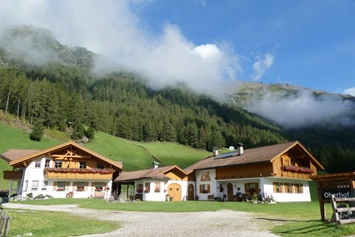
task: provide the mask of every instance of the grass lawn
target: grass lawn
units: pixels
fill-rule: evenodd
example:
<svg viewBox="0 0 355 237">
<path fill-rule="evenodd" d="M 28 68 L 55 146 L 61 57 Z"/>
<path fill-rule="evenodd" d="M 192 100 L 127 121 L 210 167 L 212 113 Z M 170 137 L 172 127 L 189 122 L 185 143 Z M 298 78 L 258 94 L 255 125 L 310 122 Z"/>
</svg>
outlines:
<svg viewBox="0 0 355 237">
<path fill-rule="evenodd" d="M 26 204 L 51 205 L 58 204 L 78 204 L 81 208 L 86 208 L 108 210 L 131 211 L 152 212 L 200 212 L 207 211 L 230 210 L 255 213 L 260 218 L 280 221 L 281 225 L 274 227 L 271 232 L 281 236 L 317 236 L 328 237 L 347 236 L 355 234 L 355 225 L 344 225 L 338 228 L 334 223 L 330 224 L 326 224 L 320 221 L 319 202 L 289 203 L 267 204 L 254 204 L 242 202 L 227 202 L 205 201 L 168 202 L 148 202 L 126 203 L 107 203 L 103 200 L 87 199 L 49 199 L 47 200 L 37 200 L 20 202 Z M 329 220 L 332 214 L 332 209 L 330 205 L 326 205 L 327 217 Z"/>
<path fill-rule="evenodd" d="M 104 233 L 113 231 L 119 228 L 120 224 L 116 222 L 102 221 L 84 218 L 65 213 L 59 212 L 33 211 L 21 210 L 7 209 L 8 214 L 12 218 L 10 225 L 8 236 L 22 236 L 26 233 L 32 233 L 33 236 L 42 237 L 53 236 L 51 237 L 74 236 L 88 234 Z"/>
<path fill-rule="evenodd" d="M 153 142 L 147 143 L 139 142 L 141 143 L 135 142 L 131 143 L 138 145 L 147 149 L 153 156 L 159 160 L 160 166 L 177 165 L 183 169 L 212 154 L 208 151 L 196 149 L 186 146 L 175 143 L 167 142 Z"/>
<path fill-rule="evenodd" d="M 17 149 L 36 149 L 40 150 L 45 149 L 60 144 L 61 142 L 56 140 L 44 138 L 41 142 L 36 142 L 29 139 L 29 134 L 25 131 L 6 125 L 0 123 L 0 154 L 12 148 Z M 8 163 L 1 159 L 0 160 L 0 189 L 9 189 L 9 181 L 3 179 L 3 170 L 12 170 L 12 167 L 9 166 Z"/>
</svg>

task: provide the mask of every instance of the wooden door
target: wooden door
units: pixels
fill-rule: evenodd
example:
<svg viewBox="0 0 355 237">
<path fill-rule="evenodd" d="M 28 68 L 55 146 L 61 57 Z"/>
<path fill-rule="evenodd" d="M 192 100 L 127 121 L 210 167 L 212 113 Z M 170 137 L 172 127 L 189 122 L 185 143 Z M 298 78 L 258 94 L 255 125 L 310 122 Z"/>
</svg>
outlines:
<svg viewBox="0 0 355 237">
<path fill-rule="evenodd" d="M 173 183 L 168 186 L 168 190 L 169 198 L 172 197 L 173 199 L 173 201 L 181 201 L 181 187 L 180 185 L 176 183 Z"/>
<path fill-rule="evenodd" d="M 193 184 L 189 184 L 188 187 L 188 200 L 194 200 L 194 185 Z"/>
<path fill-rule="evenodd" d="M 227 186 L 227 200 L 229 201 L 233 201 L 233 185 L 232 183 L 228 183 Z"/>
</svg>

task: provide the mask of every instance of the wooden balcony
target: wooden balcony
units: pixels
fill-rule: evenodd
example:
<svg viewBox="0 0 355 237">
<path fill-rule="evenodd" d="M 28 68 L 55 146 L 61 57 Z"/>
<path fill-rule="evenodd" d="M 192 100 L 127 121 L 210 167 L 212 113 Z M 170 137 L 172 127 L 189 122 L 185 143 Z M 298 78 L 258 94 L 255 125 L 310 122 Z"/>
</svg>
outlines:
<svg viewBox="0 0 355 237">
<path fill-rule="evenodd" d="M 3 171 L 4 173 L 4 180 L 21 180 L 22 178 L 22 171 Z"/>
<path fill-rule="evenodd" d="M 48 179 L 88 179 L 107 180 L 111 180 L 112 178 L 112 174 L 110 173 L 106 174 L 100 173 L 83 173 L 65 172 L 67 173 L 60 172 L 48 171 L 44 171 L 44 177 Z"/>
</svg>

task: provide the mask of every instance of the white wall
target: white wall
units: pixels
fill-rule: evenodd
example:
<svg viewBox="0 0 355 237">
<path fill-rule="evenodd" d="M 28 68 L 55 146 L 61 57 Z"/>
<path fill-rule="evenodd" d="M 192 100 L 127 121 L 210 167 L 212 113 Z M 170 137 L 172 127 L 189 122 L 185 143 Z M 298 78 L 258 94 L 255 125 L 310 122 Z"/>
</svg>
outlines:
<svg viewBox="0 0 355 237">
<path fill-rule="evenodd" d="M 170 180 L 166 182 L 160 180 L 146 179 L 148 180 L 139 181 L 135 182 L 135 186 L 137 189 L 138 184 L 143 183 L 143 190 L 145 186 L 145 183 L 149 182 L 150 184 L 150 192 L 143 192 L 143 200 L 146 201 L 166 201 L 166 195 L 168 192 L 168 186 L 173 183 L 178 183 L 181 187 L 181 200 L 186 200 L 188 188 L 187 181 L 176 181 Z M 155 182 L 160 182 L 160 192 L 155 192 L 154 188 Z"/>
<path fill-rule="evenodd" d="M 264 181 L 264 192 L 268 195 L 272 195 L 274 199 L 278 202 L 306 202 L 311 201 L 310 191 L 308 181 L 301 180 L 285 179 L 269 178 L 265 178 Z M 293 183 L 302 184 L 303 186 L 303 193 L 274 193 L 273 186 L 273 182 L 286 183 Z"/>
<path fill-rule="evenodd" d="M 210 195 L 214 194 L 215 197 L 218 196 L 217 193 L 216 179 L 215 181 L 216 174 L 215 169 L 209 169 L 207 170 L 201 170 L 195 171 L 196 177 L 196 186 L 195 190 L 196 190 L 195 196 L 197 195 L 199 198 L 199 200 L 208 200 L 208 195 Z M 203 184 L 210 184 L 210 193 L 200 193 L 200 185 Z M 201 177 L 205 172 L 209 172 L 210 180 L 211 181 L 201 181 Z"/>
<path fill-rule="evenodd" d="M 74 190 L 73 187 L 73 182 L 88 182 L 89 186 L 87 187 L 87 191 L 75 191 L 73 195 L 74 198 L 87 198 L 95 196 L 95 191 L 90 191 L 92 190 L 91 186 L 92 182 L 99 182 L 106 183 L 110 190 L 104 192 L 104 198 L 109 198 L 110 194 L 111 194 L 111 190 L 112 181 L 102 180 L 94 180 L 94 181 L 82 179 L 84 180 L 52 179 L 48 180 L 44 178 L 44 169 L 45 165 L 46 157 L 42 157 L 33 161 L 28 165 L 24 171 L 24 173 L 21 186 L 19 184 L 19 191 L 22 190 L 22 196 L 26 196 L 28 193 L 32 193 L 34 197 L 40 194 L 49 195 L 55 198 L 66 198 L 67 193 Z M 59 181 L 66 182 L 70 182 L 69 190 L 64 191 L 59 191 L 53 190 L 54 183 Z M 32 190 L 32 184 L 34 180 L 38 182 L 38 190 Z M 35 165 L 35 161 L 41 160 L 41 167 L 36 169 Z M 48 181 L 46 190 L 42 190 L 43 181 Z M 24 191 L 24 184 L 27 179 L 28 181 L 28 186 L 26 191 Z M 50 166 L 53 167 L 52 160 Z"/>
</svg>

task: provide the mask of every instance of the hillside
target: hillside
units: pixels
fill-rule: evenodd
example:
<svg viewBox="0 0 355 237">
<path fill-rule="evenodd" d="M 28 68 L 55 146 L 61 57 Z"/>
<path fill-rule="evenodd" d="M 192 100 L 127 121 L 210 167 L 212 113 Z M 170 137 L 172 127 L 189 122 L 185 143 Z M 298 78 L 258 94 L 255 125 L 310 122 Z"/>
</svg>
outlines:
<svg viewBox="0 0 355 237">
<path fill-rule="evenodd" d="M 0 40 L 0 108 L 4 113 L 13 115 L 32 124 L 38 121 L 53 133 L 72 130 L 71 139 L 80 139 L 85 131 L 85 126 L 100 132 L 96 134 L 92 146 L 101 139 L 110 141 L 118 137 L 132 145 L 139 143 L 138 147 L 152 149 L 151 154 L 165 164 L 172 164 L 155 153 L 157 152 L 166 153 L 165 158 L 184 152 L 181 148 L 174 148 L 175 144 L 187 145 L 196 150 L 211 150 L 215 147 L 222 148 L 241 142 L 248 148 L 273 144 L 293 140 L 299 140 L 318 158 L 329 172 L 353 171 L 351 164 L 355 158 L 355 126 L 342 126 L 346 123 L 351 125 L 355 120 L 354 109 L 350 109 L 345 113 L 338 113 L 336 118 L 330 116 L 322 122 L 308 122 L 310 111 L 306 113 L 299 113 L 296 105 L 282 101 L 292 102 L 300 97 L 299 92 L 305 89 L 310 92 L 307 96 L 308 101 L 317 103 L 325 97 L 334 98 L 332 94 L 300 87 L 279 84 L 275 85 L 267 85 L 260 83 L 243 83 L 239 90 L 230 96 L 232 101 L 216 101 L 209 95 L 196 93 L 183 85 L 155 90 L 148 87 L 143 75 L 136 73 L 119 70 L 99 75 L 92 73 L 92 64 L 95 60 L 95 54 L 83 48 L 63 46 L 48 30 L 31 26 L 20 26 L 10 30 L 2 38 L 26 43 L 17 54 L 17 44 L 8 44 L 8 40 Z M 270 95 L 281 93 L 276 100 L 269 101 L 269 105 L 273 106 L 277 103 L 282 106 L 279 111 L 275 112 L 260 102 L 265 102 L 265 91 Z M 322 109 L 329 108 L 327 112 L 332 115 L 338 107 L 336 103 L 325 103 L 326 107 L 317 108 L 316 115 L 322 115 Z M 275 119 L 284 117 L 292 126 L 301 119 L 305 122 L 299 127 L 286 127 Z M 113 152 L 104 155 L 115 157 L 128 154 L 134 149 L 129 146 L 122 146 L 128 150 L 121 154 Z M 31 56 L 34 49 L 37 55 L 51 56 L 43 58 L 48 61 L 39 63 Z M 349 108 L 354 108 L 354 97 L 343 97 L 339 100 L 351 103 Z M 260 113 L 262 111 L 272 113 L 275 120 Z M 138 167 L 145 162 L 138 160 L 132 167 Z M 251 102 L 259 105 L 250 110 Z M 189 162 L 189 158 L 181 164 L 185 167 Z M 110 137 L 100 135 L 104 133 L 110 134 Z M 59 55 L 71 55 L 68 58 Z M 97 149 L 104 145 L 97 144 Z"/>
<path fill-rule="evenodd" d="M 185 146 L 174 143 L 164 143 L 160 142 L 144 143 L 134 142 L 116 137 L 102 132 L 95 133 L 95 139 L 91 142 L 85 144 L 85 146 L 113 160 L 122 161 L 124 166 L 124 170 L 128 171 L 152 167 L 152 162 L 158 160 L 161 166 L 171 165 L 175 164 L 182 168 L 184 168 L 209 155 L 209 152 L 198 150 Z M 68 135 L 64 133 L 60 133 L 49 130 L 45 130 L 46 136 L 41 142 L 30 141 L 29 134 L 30 125 L 22 121 L 11 116 L 6 116 L 0 112 L 0 154 L 12 148 L 19 149 L 35 149 L 42 150 L 57 145 L 70 139 Z M 6 162 L 0 159 L 0 173 L 11 168 Z M 9 182 L 3 180 L 1 174 L 0 181 L 0 189 L 4 189 L 9 187 Z"/>
</svg>

